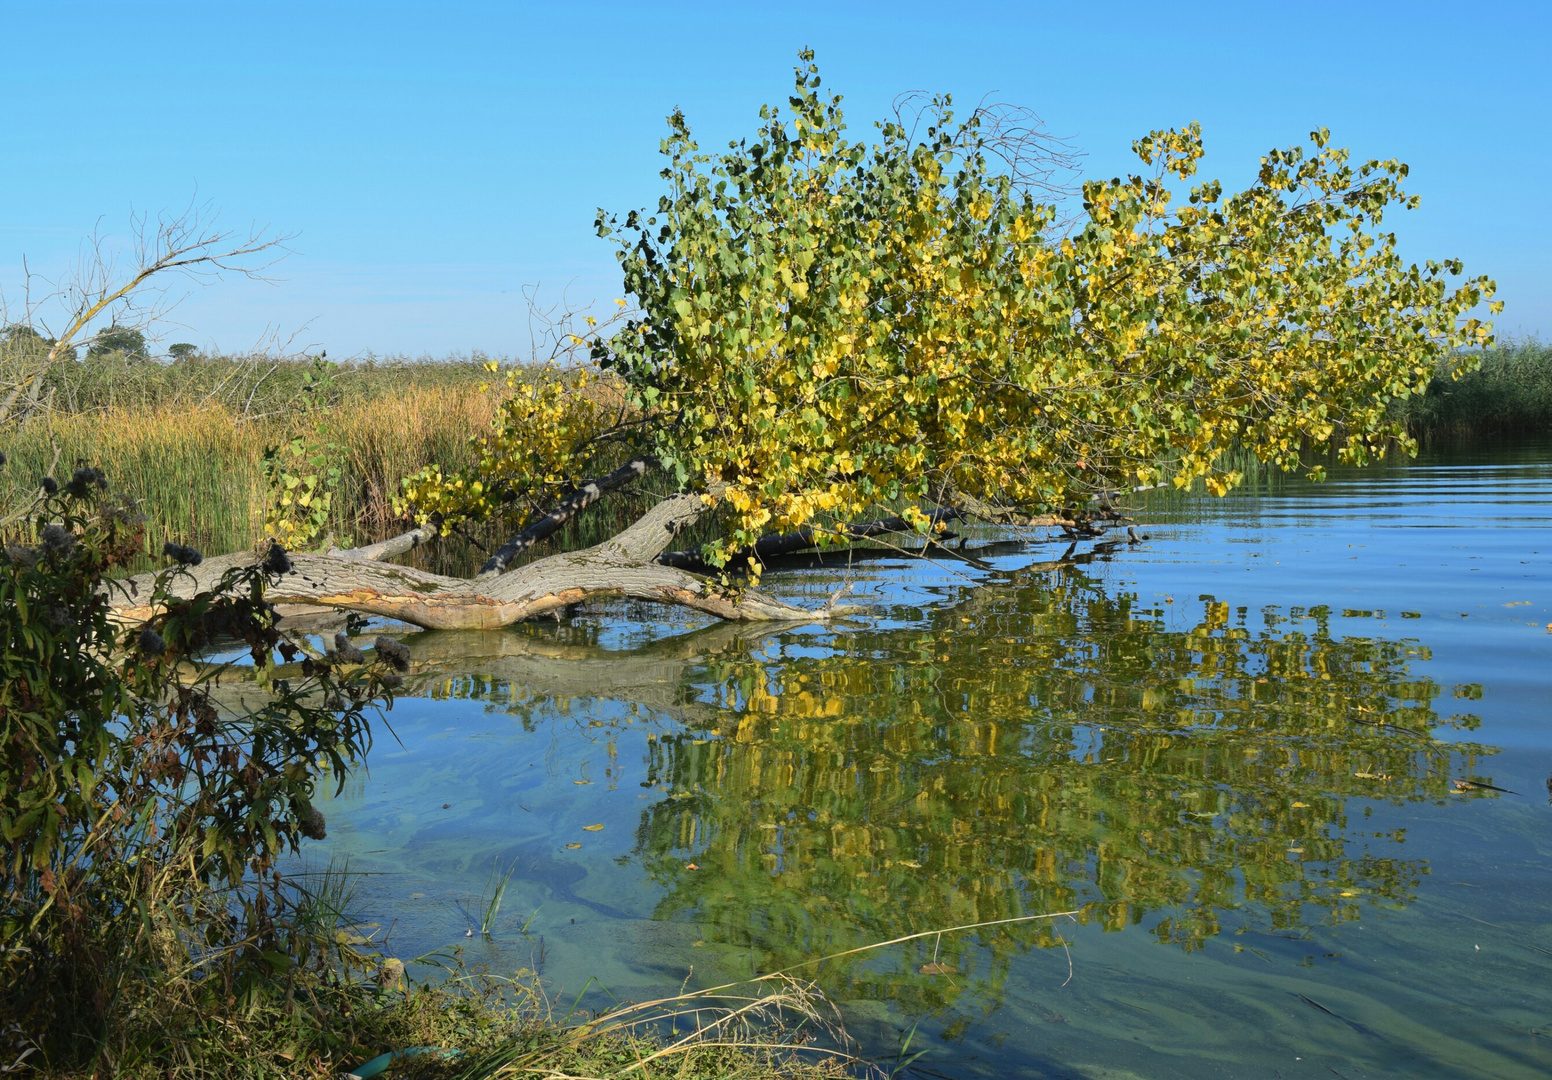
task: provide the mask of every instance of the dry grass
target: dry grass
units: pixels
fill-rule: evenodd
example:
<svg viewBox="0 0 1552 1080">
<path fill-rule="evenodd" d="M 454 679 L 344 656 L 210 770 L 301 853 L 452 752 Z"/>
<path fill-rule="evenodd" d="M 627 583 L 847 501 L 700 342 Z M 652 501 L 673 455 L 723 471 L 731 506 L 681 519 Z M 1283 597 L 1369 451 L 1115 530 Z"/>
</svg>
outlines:
<svg viewBox="0 0 1552 1080">
<path fill-rule="evenodd" d="M 78 462 L 101 467 L 118 489 L 135 501 L 147 520 L 147 553 L 169 538 L 212 552 L 240 550 L 260 540 L 268 491 L 260 464 L 266 447 L 310 430 L 317 417 L 270 417 L 243 421 L 225 405 L 164 405 L 153 408 L 111 408 L 88 414 L 42 416 L 0 434 L 0 447 L 11 461 L 0 477 L 0 508 L 23 504 L 43 476 L 72 470 Z M 327 438 L 341 447 L 337 464 L 341 470 L 330 525 L 339 537 L 367 543 L 391 535 L 403 526 L 392 505 L 401 478 L 430 463 L 452 471 L 473 461 L 469 438 L 487 429 L 500 398 L 473 385 L 404 386 L 396 395 L 346 400 L 327 413 Z"/>
</svg>

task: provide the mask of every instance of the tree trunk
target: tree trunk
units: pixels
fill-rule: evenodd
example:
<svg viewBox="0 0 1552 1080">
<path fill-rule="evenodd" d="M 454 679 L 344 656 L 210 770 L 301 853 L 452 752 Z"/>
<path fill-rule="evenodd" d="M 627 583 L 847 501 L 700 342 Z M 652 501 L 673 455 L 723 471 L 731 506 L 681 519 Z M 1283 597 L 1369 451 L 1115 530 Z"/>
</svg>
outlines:
<svg viewBox="0 0 1552 1080">
<path fill-rule="evenodd" d="M 655 561 L 677 534 L 707 511 L 706 503 L 699 495 L 676 495 L 663 500 L 620 534 L 592 548 L 550 556 L 504 572 L 470 581 L 384 563 L 379 559 L 407 550 L 429 536 L 423 527 L 387 542 L 345 552 L 290 555 L 291 567 L 265 593 L 271 604 L 326 606 L 392 618 L 430 629 L 494 629 L 590 600 L 625 598 L 682 606 L 734 621 L 808 621 L 833 618 L 859 609 L 832 605 L 816 610 L 797 607 L 751 590 L 719 592 L 703 577 Z M 174 595 L 185 598 L 214 588 L 228 569 L 262 560 L 262 550 L 212 558 L 176 577 L 170 588 Z M 145 574 L 110 586 L 114 614 L 126 621 L 142 622 L 156 613 L 150 603 L 154 574 Z"/>
</svg>

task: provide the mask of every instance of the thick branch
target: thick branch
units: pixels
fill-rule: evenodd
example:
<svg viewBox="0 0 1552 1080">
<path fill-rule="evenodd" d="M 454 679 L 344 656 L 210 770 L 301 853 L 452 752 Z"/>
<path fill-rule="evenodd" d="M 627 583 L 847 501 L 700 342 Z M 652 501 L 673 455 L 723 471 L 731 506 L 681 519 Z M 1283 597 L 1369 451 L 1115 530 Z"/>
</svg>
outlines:
<svg viewBox="0 0 1552 1080">
<path fill-rule="evenodd" d="M 652 562 L 677 532 L 705 512 L 706 504 L 697 496 L 681 495 L 662 501 L 623 533 L 593 548 L 550 556 L 489 579 L 470 581 L 341 554 L 293 554 L 290 568 L 266 592 L 271 604 L 327 605 L 396 619 L 431 629 L 493 629 L 580 603 L 599 599 L 626 598 L 683 606 L 732 621 L 809 621 L 846 615 L 858 609 L 829 607 L 814 612 L 750 590 L 733 595 L 716 592 L 700 576 Z M 177 577 L 171 590 L 180 598 L 214 588 L 227 568 L 255 561 L 259 556 L 248 552 L 209 559 Z M 155 614 L 148 598 L 154 585 L 150 574 L 112 585 L 115 614 L 127 621 L 141 621 Z"/>
<path fill-rule="evenodd" d="M 376 543 L 346 550 L 330 553 L 365 561 L 383 561 L 409 552 L 423 543 L 427 543 L 439 537 L 439 527 L 434 523 L 428 523 L 389 539 Z"/>
<path fill-rule="evenodd" d="M 583 510 L 609 492 L 620 488 L 644 476 L 656 466 L 656 462 L 647 457 L 636 457 L 606 476 L 585 482 L 553 509 L 530 525 L 490 557 L 477 576 L 477 581 L 490 579 L 502 574 L 516 557 L 554 533 Z"/>
</svg>

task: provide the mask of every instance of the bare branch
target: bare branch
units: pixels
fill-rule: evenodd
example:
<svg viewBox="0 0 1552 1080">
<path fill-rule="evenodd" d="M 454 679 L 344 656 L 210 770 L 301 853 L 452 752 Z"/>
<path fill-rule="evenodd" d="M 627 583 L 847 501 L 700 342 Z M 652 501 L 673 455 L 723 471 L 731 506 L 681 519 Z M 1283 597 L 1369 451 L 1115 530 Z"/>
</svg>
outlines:
<svg viewBox="0 0 1552 1080">
<path fill-rule="evenodd" d="M 75 271 L 40 298 L 34 297 L 35 276 L 24 259 L 25 307 L 18 325 L 40 328 L 52 340 L 45 355 L 20 358 L 11 349 L 15 369 L 5 374 L 11 390 L 0 406 L 0 424 L 37 407 L 41 390 L 50 369 L 74 357 L 76 348 L 93 343 L 105 328 L 137 329 L 162 319 L 182 298 L 168 299 L 173 276 L 207 283 L 229 273 L 257 279 L 288 252 L 284 245 L 291 238 L 257 227 L 244 231 L 219 227 L 211 205 L 192 203 L 177 215 L 131 215 L 133 268 L 120 271 L 118 256 L 110 250 L 99 226 L 86 241 L 86 253 Z M 63 319 L 56 333 L 44 316 L 44 308 L 54 304 L 64 307 Z"/>
</svg>

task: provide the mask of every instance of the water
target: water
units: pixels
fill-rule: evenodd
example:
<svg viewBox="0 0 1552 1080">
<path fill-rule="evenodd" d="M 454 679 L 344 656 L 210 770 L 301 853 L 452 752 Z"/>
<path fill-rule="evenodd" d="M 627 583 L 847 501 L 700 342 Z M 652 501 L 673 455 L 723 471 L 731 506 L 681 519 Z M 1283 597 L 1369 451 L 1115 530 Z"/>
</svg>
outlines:
<svg viewBox="0 0 1552 1080">
<path fill-rule="evenodd" d="M 725 981 L 913 933 L 1038 913 L 1077 914 L 921 939 L 825 963 L 817 976 L 869 1053 L 890 1054 L 918 1021 L 921 1075 L 1049 1077 L 1541 1077 L 1552 1067 L 1552 443 L 1337 474 L 1321 486 L 1285 479 L 1224 500 L 1163 499 L 1142 514 L 1149 540 L 1052 569 L 1061 543 L 1014 554 L 994 547 L 980 563 L 877 560 L 793 570 L 768 579 L 788 599 L 818 606 L 845 580 L 876 610 L 863 621 L 764 632 L 627 607 L 495 634 L 408 634 L 417 672 L 361 773 L 325 809 L 331 838 L 318 848 L 364 872 L 359 903 L 401 957 L 459 944 L 468 963 L 539 971 L 556 992 L 623 999 Z M 489 941 L 473 936 L 496 869 L 513 873 Z"/>
</svg>

